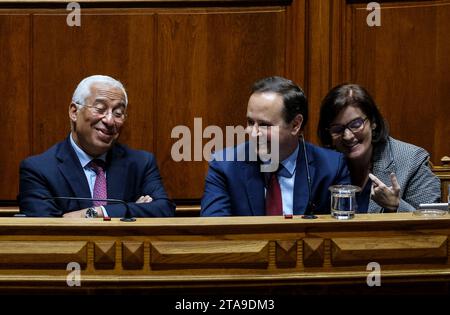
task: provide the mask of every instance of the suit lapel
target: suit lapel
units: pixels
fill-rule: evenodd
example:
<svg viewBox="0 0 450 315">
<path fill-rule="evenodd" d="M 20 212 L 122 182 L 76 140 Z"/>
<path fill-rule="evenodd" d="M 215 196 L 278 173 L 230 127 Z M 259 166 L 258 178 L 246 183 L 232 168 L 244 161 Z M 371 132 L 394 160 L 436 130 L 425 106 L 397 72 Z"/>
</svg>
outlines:
<svg viewBox="0 0 450 315">
<path fill-rule="evenodd" d="M 122 147 L 115 144 L 113 148 L 110 152 L 107 157 L 107 165 L 106 169 L 107 183 L 107 192 L 108 198 L 111 198 L 123 200 L 125 196 L 124 195 L 126 183 L 128 163 L 124 157 L 125 153 Z"/>
<path fill-rule="evenodd" d="M 304 214 L 308 204 L 309 198 L 309 192 L 307 175 L 306 166 L 305 156 L 303 150 L 303 146 L 299 144 L 299 149 L 297 159 L 295 178 L 294 188 L 293 205 L 293 213 L 297 215 L 300 214 Z M 314 177 L 315 173 L 315 169 L 313 161 L 313 157 L 307 149 L 309 165 L 308 163 L 311 178 L 311 182 Z"/>
<path fill-rule="evenodd" d="M 91 198 L 89 187 L 85 174 L 77 156 L 70 143 L 70 139 L 68 137 L 62 144 L 59 150 L 57 151 L 56 156 L 59 162 L 58 164 L 58 168 L 61 174 L 65 179 L 69 185 L 75 197 L 80 197 Z M 79 209 L 85 208 L 91 205 L 91 202 L 78 201 Z"/>
<path fill-rule="evenodd" d="M 242 164 L 244 169 L 242 174 L 244 174 L 244 178 L 247 195 L 252 213 L 252 215 L 265 215 L 265 207 L 264 184 L 263 175 L 260 170 L 260 164 L 256 162 L 246 162 Z"/>
<path fill-rule="evenodd" d="M 372 171 L 375 176 L 379 178 L 382 182 L 388 186 L 391 186 L 390 174 L 395 171 L 393 165 L 393 161 L 394 162 L 389 153 L 389 149 L 387 143 L 376 149 L 376 151 L 374 154 L 373 170 Z M 381 212 L 382 208 L 374 201 L 371 198 L 368 207 L 368 212 L 372 213 L 376 213 Z"/>
</svg>

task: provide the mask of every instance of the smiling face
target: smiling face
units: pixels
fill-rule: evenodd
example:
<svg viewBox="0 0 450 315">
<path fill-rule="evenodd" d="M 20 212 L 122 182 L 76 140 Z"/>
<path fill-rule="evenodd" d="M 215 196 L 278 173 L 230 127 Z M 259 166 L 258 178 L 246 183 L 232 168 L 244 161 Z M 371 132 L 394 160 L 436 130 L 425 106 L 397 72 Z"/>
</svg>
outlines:
<svg viewBox="0 0 450 315">
<path fill-rule="evenodd" d="M 277 93 L 273 92 L 264 92 L 260 93 L 253 93 L 249 100 L 247 110 L 247 131 L 251 136 L 252 141 L 258 141 L 258 138 L 267 139 L 267 143 L 261 143 L 257 146 L 260 157 L 270 154 L 272 133 L 277 129 L 272 127 L 278 127 L 279 141 L 279 161 L 282 161 L 286 158 L 294 151 L 298 144 L 298 135 L 300 131 L 303 120 L 302 115 L 298 114 L 290 123 L 286 123 L 284 117 L 284 108 L 283 97 Z"/>
<path fill-rule="evenodd" d="M 99 156 L 108 151 L 119 137 L 121 129 L 124 123 L 123 119 L 117 119 L 111 112 L 116 111 L 125 110 L 125 97 L 122 90 L 106 84 L 94 83 L 90 88 L 90 96 L 85 99 L 85 106 L 78 106 L 72 103 L 69 108 L 69 114 L 72 124 L 72 137 L 79 147 L 88 154 L 94 157 Z M 94 108 L 99 108 L 106 109 L 106 115 L 101 115 Z"/>
<path fill-rule="evenodd" d="M 333 145 L 337 150 L 345 155 L 350 163 L 359 162 L 366 163 L 370 161 L 373 149 L 372 140 L 372 132 L 376 125 L 367 119 L 363 125 L 359 129 L 352 132 L 349 128 L 346 128 L 340 136 L 332 136 Z M 342 109 L 330 125 L 331 126 L 341 125 L 342 127 L 359 118 L 365 119 L 368 116 L 363 113 L 359 107 L 353 106 L 348 106 Z"/>
</svg>

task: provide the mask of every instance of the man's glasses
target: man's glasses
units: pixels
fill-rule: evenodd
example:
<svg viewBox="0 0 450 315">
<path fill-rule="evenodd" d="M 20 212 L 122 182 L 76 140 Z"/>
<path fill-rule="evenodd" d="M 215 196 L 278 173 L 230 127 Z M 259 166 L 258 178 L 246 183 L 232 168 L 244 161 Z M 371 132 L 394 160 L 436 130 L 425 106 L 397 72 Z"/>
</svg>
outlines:
<svg viewBox="0 0 450 315">
<path fill-rule="evenodd" d="M 98 118 L 102 118 L 108 115 L 109 115 L 109 108 L 106 106 L 100 104 L 88 105 L 84 105 L 76 104 L 79 106 L 88 108 L 92 114 Z M 125 121 L 126 117 L 125 107 L 124 109 L 122 106 L 111 111 L 112 116 L 115 122 L 121 123 Z"/>
<path fill-rule="evenodd" d="M 335 138 L 341 137 L 344 133 L 346 129 L 348 129 L 353 133 L 357 133 L 363 130 L 365 125 L 366 120 L 368 120 L 368 118 L 363 118 L 359 117 L 351 121 L 345 125 L 331 125 L 328 129 L 329 132 L 332 137 Z"/>
</svg>

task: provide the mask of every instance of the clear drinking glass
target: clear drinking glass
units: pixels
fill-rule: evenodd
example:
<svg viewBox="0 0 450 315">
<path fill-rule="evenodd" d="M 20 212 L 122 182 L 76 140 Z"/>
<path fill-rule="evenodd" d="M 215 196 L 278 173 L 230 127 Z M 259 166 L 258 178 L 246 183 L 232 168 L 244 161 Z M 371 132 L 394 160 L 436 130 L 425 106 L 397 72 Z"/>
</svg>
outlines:
<svg viewBox="0 0 450 315">
<path fill-rule="evenodd" d="M 358 206 L 356 199 L 356 193 L 362 190 L 361 188 L 356 186 L 350 185 L 335 185 L 328 188 L 331 192 L 331 214 L 333 218 L 346 220 L 353 218 Z"/>
</svg>

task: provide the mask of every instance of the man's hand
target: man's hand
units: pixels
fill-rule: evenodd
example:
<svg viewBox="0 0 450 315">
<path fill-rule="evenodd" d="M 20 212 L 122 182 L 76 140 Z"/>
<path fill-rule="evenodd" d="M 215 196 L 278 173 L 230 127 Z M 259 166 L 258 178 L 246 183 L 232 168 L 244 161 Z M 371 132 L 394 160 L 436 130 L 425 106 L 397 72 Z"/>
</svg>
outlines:
<svg viewBox="0 0 450 315">
<path fill-rule="evenodd" d="M 387 186 L 373 174 L 369 174 L 369 176 L 372 181 L 371 194 L 371 198 L 379 205 L 386 209 L 390 212 L 395 212 L 399 206 L 400 200 L 400 186 L 397 179 L 395 174 L 391 172 L 390 177 L 393 186 Z"/>
<path fill-rule="evenodd" d="M 144 195 L 146 196 L 140 196 L 136 202 L 137 203 L 149 203 L 153 201 L 153 199 L 148 195 Z"/>
<path fill-rule="evenodd" d="M 86 212 L 87 212 L 87 208 L 81 210 L 69 212 L 64 214 L 63 217 L 66 218 L 85 218 Z M 96 212 L 97 210 L 98 216 L 99 217 L 103 217 L 104 215 L 101 207 L 95 207 Z"/>
</svg>

